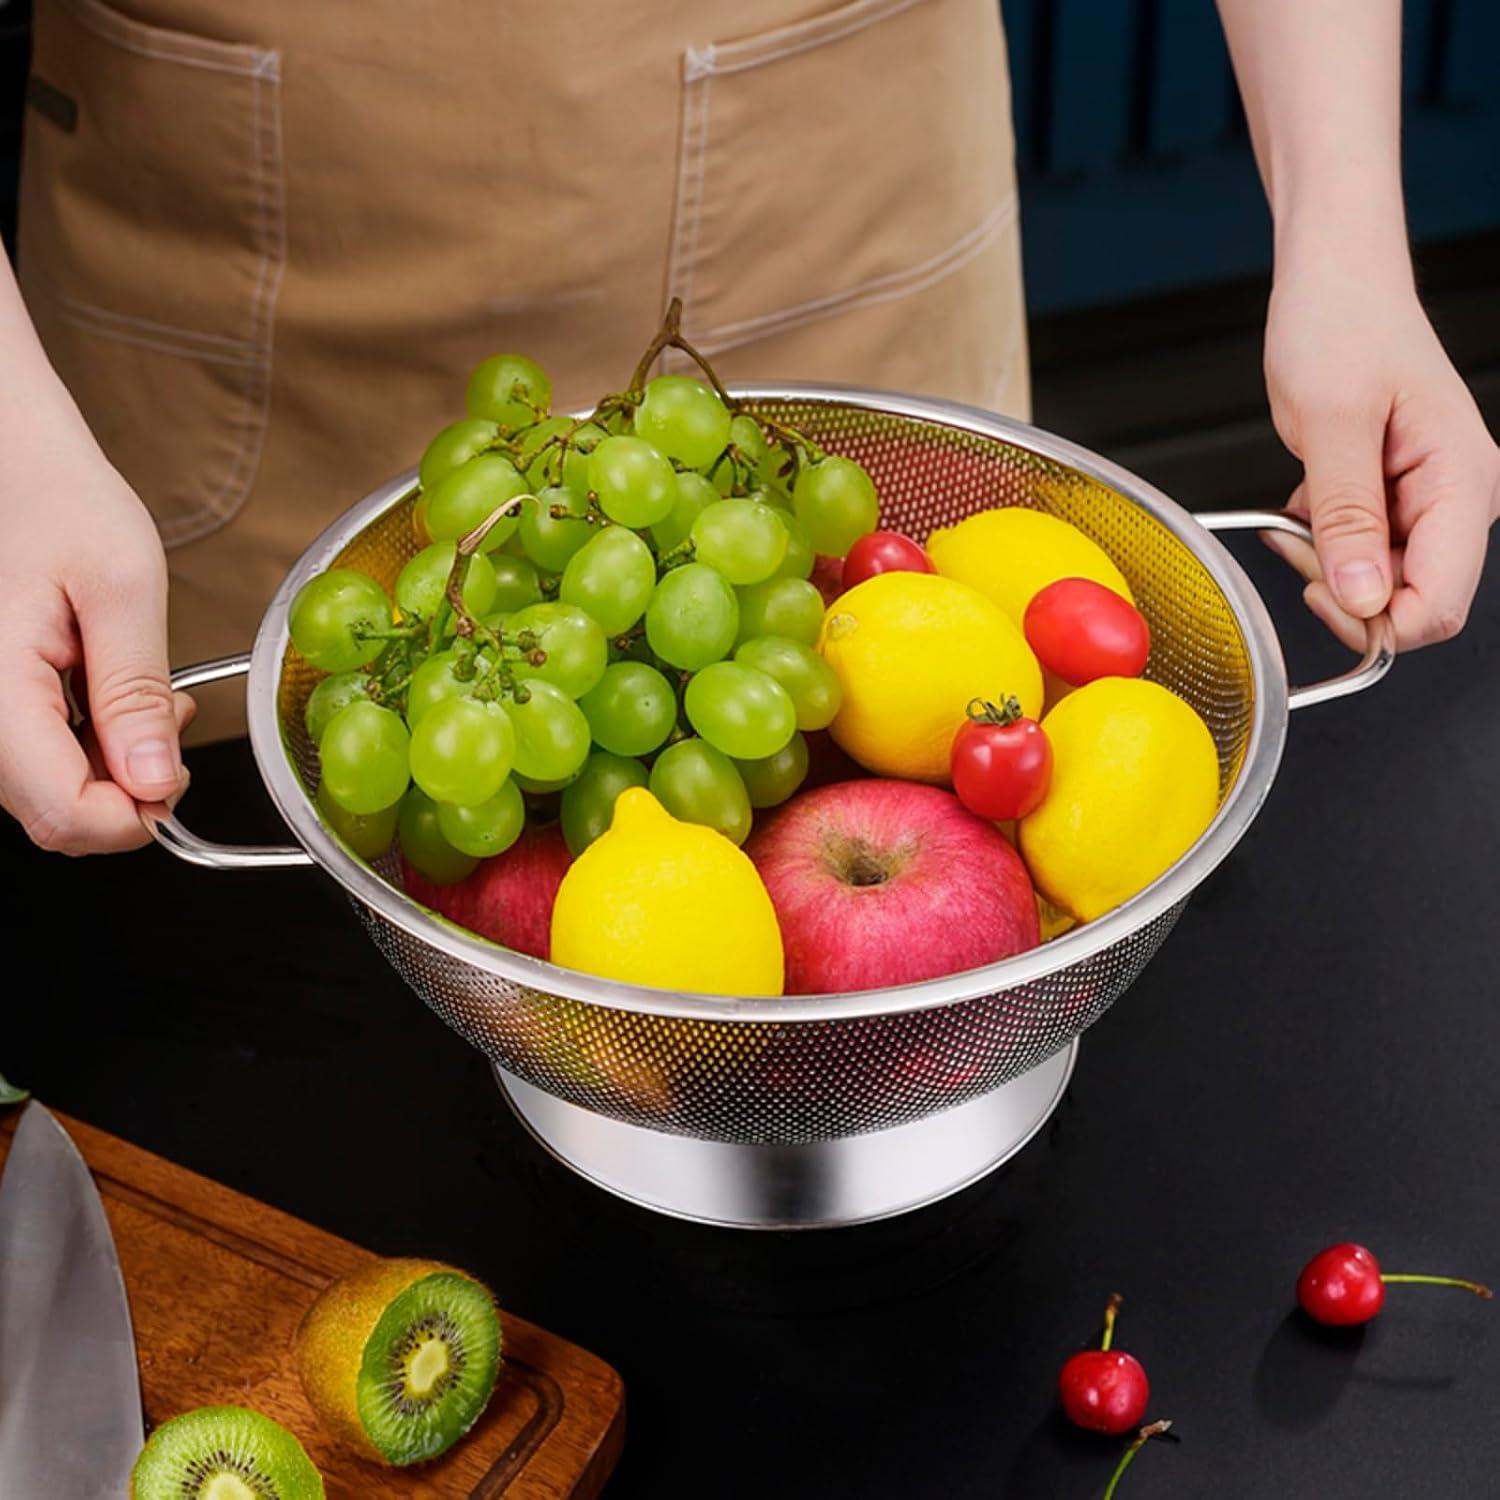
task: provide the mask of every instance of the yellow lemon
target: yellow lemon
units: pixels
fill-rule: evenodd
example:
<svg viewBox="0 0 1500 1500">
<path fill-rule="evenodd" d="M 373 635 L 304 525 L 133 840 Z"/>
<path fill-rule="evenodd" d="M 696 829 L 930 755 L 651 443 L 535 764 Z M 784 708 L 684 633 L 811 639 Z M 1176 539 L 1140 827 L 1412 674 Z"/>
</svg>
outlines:
<svg viewBox="0 0 1500 1500">
<path fill-rule="evenodd" d="M 933 531 L 925 547 L 939 573 L 974 587 L 1000 606 L 1017 625 L 1022 625 L 1026 608 L 1038 591 L 1061 578 L 1082 577 L 1096 581 L 1134 602 L 1128 583 L 1105 551 L 1073 525 L 1047 513 L 1022 507 L 1003 507 L 973 514 L 954 526 Z"/>
<path fill-rule="evenodd" d="M 780 995 L 784 986 L 782 937 L 770 898 L 750 859 L 726 837 L 712 829 L 674 819 L 645 788 L 628 788 L 617 799 L 610 828 L 574 861 L 563 878 L 552 912 L 551 961 L 605 978 L 685 992 L 749 995 Z"/>
<path fill-rule="evenodd" d="M 838 598 L 825 615 L 818 648 L 840 679 L 843 702 L 830 730 L 837 743 L 865 768 L 883 775 L 933 782 L 948 780 L 950 748 L 971 700 L 1016 696 L 1027 716 L 1038 716 L 1043 700 L 1042 671 L 1020 631 L 1002 611 L 973 588 L 936 574 L 892 571 L 869 578 Z"/>
<path fill-rule="evenodd" d="M 1019 846 L 1037 887 L 1052 904 L 1082 920 L 1090 920 L 1115 907 L 1154 880 L 1190 848 L 1212 820 L 1217 807 L 1219 778 L 1216 748 L 1204 722 L 1188 704 L 1166 688 L 1146 680 L 1109 677 L 1074 690 L 1042 720 L 1053 754 L 1053 774 L 1045 800 L 1019 824 Z"/>
</svg>

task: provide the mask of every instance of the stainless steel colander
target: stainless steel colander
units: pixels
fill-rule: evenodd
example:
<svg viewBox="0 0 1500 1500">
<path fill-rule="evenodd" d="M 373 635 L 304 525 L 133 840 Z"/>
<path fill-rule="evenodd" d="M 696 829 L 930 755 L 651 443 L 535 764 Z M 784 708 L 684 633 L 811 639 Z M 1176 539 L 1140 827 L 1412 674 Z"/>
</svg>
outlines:
<svg viewBox="0 0 1500 1500">
<path fill-rule="evenodd" d="M 1257 592 L 1211 531 L 1256 528 L 1307 534 L 1301 522 L 1275 511 L 1193 517 L 1141 480 L 1090 452 L 1027 426 L 950 403 L 833 387 L 750 387 L 738 392 L 750 406 L 801 429 L 824 448 L 859 459 L 877 483 L 884 524 L 919 537 L 993 505 L 1029 505 L 1067 519 L 1097 541 L 1121 566 L 1153 631 L 1148 674 L 1192 703 L 1213 733 L 1222 770 L 1216 820 L 1178 864 L 1118 909 L 1034 951 L 991 966 L 904 987 L 819 997 L 747 998 L 675 994 L 599 979 L 507 951 L 445 921 L 406 896 L 389 861 L 374 869 L 349 852 L 320 822 L 311 800 L 318 760 L 302 726 L 305 698 L 319 676 L 288 644 L 287 608 L 306 579 L 336 563 L 363 569 L 389 586 L 414 549 L 410 513 L 416 486 L 410 473 L 376 491 L 323 533 L 299 559 L 268 608 L 251 655 L 187 669 L 175 678 L 184 687 L 248 671 L 247 704 L 253 755 L 297 845 L 265 850 L 208 844 L 171 816 L 152 822 L 156 838 L 181 857 L 213 868 L 315 864 L 342 884 L 381 951 L 432 1009 L 491 1059 L 523 1117 L 556 1151 L 606 1186 L 674 1212 L 737 1223 L 845 1222 L 897 1210 L 949 1190 L 995 1164 L 1044 1119 L 1071 1065 L 1070 1046 L 1130 984 L 1170 931 L 1190 893 L 1238 842 L 1270 788 L 1283 748 L 1289 709 L 1359 690 L 1381 677 L 1393 659 L 1389 620 L 1373 621 L 1365 658 L 1344 677 L 1289 691 L 1277 637 Z M 1022 1101 L 1021 1115 L 996 1113 L 1005 1100 Z"/>
</svg>

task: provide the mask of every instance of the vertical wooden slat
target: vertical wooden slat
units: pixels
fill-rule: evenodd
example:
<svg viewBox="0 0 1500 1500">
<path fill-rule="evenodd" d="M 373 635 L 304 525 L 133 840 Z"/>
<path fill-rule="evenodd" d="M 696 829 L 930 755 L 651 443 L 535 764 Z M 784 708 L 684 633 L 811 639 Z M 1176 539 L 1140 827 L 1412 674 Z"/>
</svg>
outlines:
<svg viewBox="0 0 1500 1500">
<path fill-rule="evenodd" d="M 1136 6 L 1133 0 L 1053 0 L 1056 8 L 1051 133 L 1048 156 L 1051 169 L 1061 172 L 1094 171 L 1109 168 L 1125 156 L 1129 145 L 1132 64 Z"/>
<path fill-rule="evenodd" d="M 1232 114 L 1230 93 L 1232 84 L 1221 27 L 1212 0 L 1158 0 L 1156 63 L 1148 144 L 1151 154 L 1177 154 L 1218 144 L 1228 129 Z"/>
</svg>

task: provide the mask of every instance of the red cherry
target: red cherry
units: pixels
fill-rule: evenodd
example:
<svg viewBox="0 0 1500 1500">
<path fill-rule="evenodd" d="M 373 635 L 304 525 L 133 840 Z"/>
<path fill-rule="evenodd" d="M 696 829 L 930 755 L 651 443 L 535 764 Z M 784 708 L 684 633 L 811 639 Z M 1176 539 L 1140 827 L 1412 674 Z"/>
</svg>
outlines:
<svg viewBox="0 0 1500 1500">
<path fill-rule="evenodd" d="M 843 589 L 847 590 L 873 576 L 890 571 L 935 572 L 934 565 L 925 550 L 908 536 L 892 531 L 876 531 L 862 537 L 854 543 L 845 559 L 842 580 Z"/>
<path fill-rule="evenodd" d="M 1150 1385 L 1143 1367 L 1132 1355 L 1111 1348 L 1116 1315 L 1122 1299 L 1115 1293 L 1106 1307 L 1104 1337 L 1100 1348 L 1080 1351 L 1067 1359 L 1059 1375 L 1059 1396 L 1065 1415 L 1076 1425 L 1089 1431 L 1118 1436 L 1140 1424 L 1150 1398 Z"/>
<path fill-rule="evenodd" d="M 1489 1288 L 1474 1282 L 1449 1277 L 1414 1274 L 1383 1274 L 1373 1253 L 1361 1245 L 1345 1242 L 1324 1249 L 1309 1262 L 1298 1277 L 1297 1296 L 1300 1305 L 1311 1318 L 1328 1326 L 1354 1326 L 1370 1322 L 1383 1308 L 1387 1284 L 1420 1284 L 1448 1286 L 1466 1290 L 1488 1301 L 1492 1294 Z"/>
</svg>

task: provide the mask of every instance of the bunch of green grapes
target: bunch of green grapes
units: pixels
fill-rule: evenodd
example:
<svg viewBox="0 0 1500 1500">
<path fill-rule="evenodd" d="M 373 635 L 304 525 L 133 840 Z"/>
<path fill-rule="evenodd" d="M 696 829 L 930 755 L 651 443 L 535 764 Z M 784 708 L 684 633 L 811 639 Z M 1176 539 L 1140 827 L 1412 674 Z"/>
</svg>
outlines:
<svg viewBox="0 0 1500 1500">
<path fill-rule="evenodd" d="M 407 863 L 433 883 L 453 883 L 519 838 L 530 809 L 547 810 L 559 794 L 562 832 L 575 855 L 606 830 L 623 789 L 647 785 L 671 813 L 744 841 L 754 809 L 775 806 L 794 794 L 809 770 L 805 732 L 827 727 L 840 707 L 839 681 L 815 649 L 824 602 L 809 578 L 818 554 L 839 556 L 877 524 L 876 490 L 865 471 L 847 458 L 826 456 L 797 432 L 737 411 L 718 386 L 678 373 L 637 380 L 582 419 L 550 414 L 550 380 L 524 356 L 500 354 L 477 367 L 466 386 L 467 416 L 440 431 L 423 454 L 412 522 L 422 546 L 387 591 L 376 579 L 339 567 L 311 579 L 293 600 L 289 625 L 294 646 L 326 674 L 307 699 L 306 727 L 320 754 L 317 804 L 327 825 L 358 855 L 376 860 L 398 842 Z"/>
</svg>

